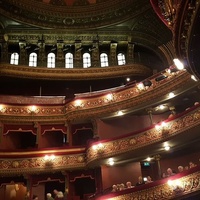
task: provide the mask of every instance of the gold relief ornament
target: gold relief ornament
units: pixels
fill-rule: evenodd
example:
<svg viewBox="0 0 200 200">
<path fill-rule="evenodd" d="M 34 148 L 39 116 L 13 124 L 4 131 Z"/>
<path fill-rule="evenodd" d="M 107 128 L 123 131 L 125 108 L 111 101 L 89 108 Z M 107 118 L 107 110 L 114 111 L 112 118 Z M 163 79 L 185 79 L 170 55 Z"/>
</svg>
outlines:
<svg viewBox="0 0 200 200">
<path fill-rule="evenodd" d="M 83 156 L 78 156 L 77 161 L 81 163 L 85 161 L 83 160 L 85 160 Z"/>
<path fill-rule="evenodd" d="M 132 140 L 131 138 L 129 143 L 132 145 L 133 145 L 137 144 L 137 142 L 135 138 L 132 138 Z"/>
<path fill-rule="evenodd" d="M 17 168 L 19 167 L 19 162 L 17 161 L 13 161 L 12 163 L 12 167 Z"/>
</svg>

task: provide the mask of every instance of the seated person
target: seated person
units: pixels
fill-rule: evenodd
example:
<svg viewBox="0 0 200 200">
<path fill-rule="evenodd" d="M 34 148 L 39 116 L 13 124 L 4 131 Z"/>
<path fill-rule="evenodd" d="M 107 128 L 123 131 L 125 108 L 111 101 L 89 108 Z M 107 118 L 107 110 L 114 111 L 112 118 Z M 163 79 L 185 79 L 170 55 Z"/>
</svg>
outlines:
<svg viewBox="0 0 200 200">
<path fill-rule="evenodd" d="M 170 167 L 169 169 L 168 167 L 167 172 L 167 177 L 169 177 L 175 175 L 175 174 Z"/>
<path fill-rule="evenodd" d="M 150 176 L 147 176 L 147 181 L 144 183 L 147 184 L 153 182 Z"/>
<path fill-rule="evenodd" d="M 112 192 L 114 192 L 118 191 L 117 185 L 114 184 L 112 187 Z"/>
<path fill-rule="evenodd" d="M 125 189 L 125 186 L 122 182 L 119 186 L 119 191 L 121 191 Z"/>
<path fill-rule="evenodd" d="M 180 173 L 184 171 L 184 170 L 183 166 L 178 166 L 178 172 Z"/>
<path fill-rule="evenodd" d="M 46 194 L 47 200 L 54 200 L 54 199 L 51 194 L 52 193 L 48 193 Z"/>
<path fill-rule="evenodd" d="M 191 161 L 189 163 L 189 167 L 190 169 L 197 166 L 196 164 Z"/>
<path fill-rule="evenodd" d="M 186 166 L 185 165 L 184 170 L 188 170 L 189 168 L 190 167 Z"/>
<path fill-rule="evenodd" d="M 126 183 L 126 188 L 129 189 L 127 188 L 132 188 L 135 187 L 131 185 L 133 184 L 129 181 L 127 182 Z"/>
<path fill-rule="evenodd" d="M 144 180 L 143 180 L 142 176 L 139 176 L 138 179 L 138 183 L 137 181 L 136 186 L 139 186 L 145 184 Z"/>
</svg>

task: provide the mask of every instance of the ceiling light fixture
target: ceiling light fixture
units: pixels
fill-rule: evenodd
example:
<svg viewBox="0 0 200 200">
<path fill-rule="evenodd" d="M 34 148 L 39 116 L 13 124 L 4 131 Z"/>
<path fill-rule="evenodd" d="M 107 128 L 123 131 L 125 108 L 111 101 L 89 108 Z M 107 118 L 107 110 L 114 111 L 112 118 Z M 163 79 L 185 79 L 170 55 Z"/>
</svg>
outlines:
<svg viewBox="0 0 200 200">
<path fill-rule="evenodd" d="M 193 75 L 191 75 L 191 79 L 197 82 L 198 81 L 196 77 Z"/>
<path fill-rule="evenodd" d="M 114 161 L 113 158 L 109 158 L 108 163 L 111 167 L 112 166 L 114 165 Z"/>
<path fill-rule="evenodd" d="M 146 160 L 147 161 L 149 162 L 150 160 L 151 162 L 151 158 L 149 157 L 147 157 Z"/>
<path fill-rule="evenodd" d="M 124 115 L 123 111 L 118 111 L 117 114 L 117 116 L 121 116 Z"/>
<path fill-rule="evenodd" d="M 179 59 L 175 58 L 174 60 L 173 58 L 173 61 L 176 66 L 178 70 L 183 70 L 184 69 L 184 65 L 183 64 Z"/>
<path fill-rule="evenodd" d="M 172 92 L 170 92 L 168 96 L 170 98 L 176 97 L 174 96 L 176 95 Z"/>
</svg>

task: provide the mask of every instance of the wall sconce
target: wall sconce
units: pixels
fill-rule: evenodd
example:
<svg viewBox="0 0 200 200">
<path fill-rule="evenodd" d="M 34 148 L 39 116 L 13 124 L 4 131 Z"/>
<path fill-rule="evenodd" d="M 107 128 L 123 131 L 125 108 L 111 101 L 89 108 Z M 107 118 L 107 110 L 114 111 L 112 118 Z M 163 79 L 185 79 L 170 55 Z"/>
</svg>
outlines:
<svg viewBox="0 0 200 200">
<path fill-rule="evenodd" d="M 157 124 L 155 127 L 158 132 L 160 130 L 164 135 L 164 133 L 167 134 L 169 132 L 167 124 L 164 122 L 160 122 L 162 123 Z"/>
<path fill-rule="evenodd" d="M 171 91 L 168 95 L 169 98 L 171 98 L 175 97 L 175 94 L 172 92 Z"/>
<path fill-rule="evenodd" d="M 173 61 L 176 66 L 178 70 L 183 70 L 184 68 L 184 66 L 182 62 L 177 58 L 173 59 Z"/>
<path fill-rule="evenodd" d="M 113 158 L 109 158 L 108 160 L 108 164 L 111 166 L 113 166 L 115 162 L 114 162 Z"/>
<path fill-rule="evenodd" d="M 96 145 L 92 145 L 94 146 L 92 147 L 94 151 L 96 151 L 98 153 L 103 153 L 104 149 L 104 145 L 101 143 L 100 143 Z"/>
<path fill-rule="evenodd" d="M 168 184 L 174 192 L 179 193 L 179 192 L 183 192 L 184 189 L 183 184 L 181 180 L 168 180 Z"/>
<path fill-rule="evenodd" d="M 122 111 L 118 111 L 117 114 L 117 116 L 123 116 L 124 114 L 124 112 Z"/>
<path fill-rule="evenodd" d="M 143 83 L 139 83 L 138 85 L 137 83 L 137 88 L 139 92 L 146 90 L 145 89 L 145 87 Z"/>
<path fill-rule="evenodd" d="M 108 94 L 107 94 L 105 98 L 105 102 L 110 102 L 114 100 L 114 95 L 110 93 Z"/>
<path fill-rule="evenodd" d="M 50 155 L 45 155 L 44 160 L 45 160 L 45 164 L 48 166 L 54 165 L 53 164 L 54 159 L 55 161 L 55 155 L 52 155 L 48 156 Z"/>
<path fill-rule="evenodd" d="M 198 81 L 197 77 L 193 75 L 191 75 L 191 79 L 195 81 L 196 83 Z"/>
<path fill-rule="evenodd" d="M 6 110 L 6 109 L 5 105 L 0 104 L 0 113 L 4 113 Z"/>
<path fill-rule="evenodd" d="M 37 106 L 33 106 L 35 105 L 31 106 L 28 108 L 28 113 L 33 114 L 35 114 L 39 112 L 39 108 L 38 110 Z"/>
<path fill-rule="evenodd" d="M 155 126 L 156 130 L 162 129 L 168 126 L 166 124 L 165 122 L 160 122 L 162 123 L 158 124 Z"/>
<path fill-rule="evenodd" d="M 75 100 L 74 105 L 77 109 L 78 108 L 84 107 L 83 101 L 81 100 Z"/>
<path fill-rule="evenodd" d="M 165 151 L 169 151 L 170 149 L 170 147 L 168 143 L 166 142 L 165 141 L 164 146 Z"/>
</svg>

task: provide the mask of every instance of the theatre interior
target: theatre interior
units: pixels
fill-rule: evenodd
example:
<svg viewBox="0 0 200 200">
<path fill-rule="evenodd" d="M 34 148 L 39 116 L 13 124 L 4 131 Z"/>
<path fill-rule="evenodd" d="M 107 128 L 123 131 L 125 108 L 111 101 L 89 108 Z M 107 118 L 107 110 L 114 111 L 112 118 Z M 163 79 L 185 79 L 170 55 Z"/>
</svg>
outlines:
<svg viewBox="0 0 200 200">
<path fill-rule="evenodd" d="M 200 200 L 200 194 L 200 41 L 200 0 L 54 0 L 0 0 L 0 200 L 32 200 L 36 195 L 38 200 L 47 200 L 46 194 L 51 193 L 53 198 L 55 190 L 60 191 L 66 200 L 160 200 L 164 199 L 185 200 Z M 131 187 L 126 183 L 130 182 Z"/>
</svg>

